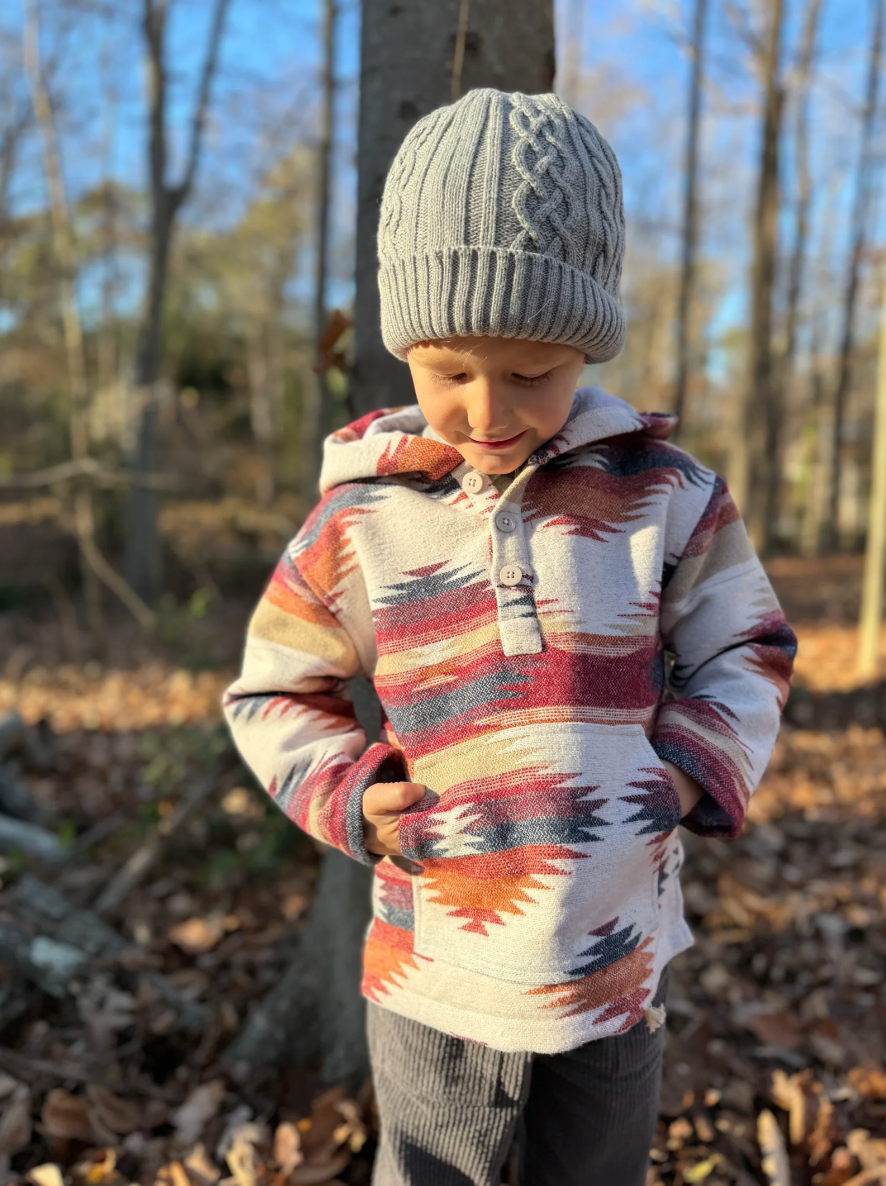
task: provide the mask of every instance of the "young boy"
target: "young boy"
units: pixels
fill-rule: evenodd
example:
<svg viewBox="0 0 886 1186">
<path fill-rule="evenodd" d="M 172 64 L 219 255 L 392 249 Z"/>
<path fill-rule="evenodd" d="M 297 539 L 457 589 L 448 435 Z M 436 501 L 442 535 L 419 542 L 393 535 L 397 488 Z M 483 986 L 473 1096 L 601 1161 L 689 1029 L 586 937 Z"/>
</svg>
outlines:
<svg viewBox="0 0 886 1186">
<path fill-rule="evenodd" d="M 239 749 L 290 820 L 374 869 L 373 919 L 365 944 L 363 986 L 382 1135 L 373 1180 L 376 1186 L 496 1184 L 519 1119 L 525 1186 L 643 1186 L 657 1111 L 668 962 L 693 942 L 681 908 L 679 822 L 702 836 L 735 837 L 774 744 L 796 644 L 722 480 L 667 440 L 674 418 L 644 413 L 594 387 L 574 388 L 584 362 L 610 360 L 622 347 L 626 325 L 618 300 L 624 233 L 620 172 L 613 153 L 592 124 L 552 95 L 506 94 L 487 88 L 431 113 L 410 131 L 386 179 L 379 234 L 382 331 L 387 347 L 410 366 L 418 404 L 372 412 L 326 438 L 318 503 L 286 551 L 251 621 L 241 678 L 226 693 L 226 714 Z M 383 733 L 367 747 L 344 682 L 362 671 L 374 681 L 383 709 Z M 665 650 L 676 657 L 666 694 Z"/>
</svg>

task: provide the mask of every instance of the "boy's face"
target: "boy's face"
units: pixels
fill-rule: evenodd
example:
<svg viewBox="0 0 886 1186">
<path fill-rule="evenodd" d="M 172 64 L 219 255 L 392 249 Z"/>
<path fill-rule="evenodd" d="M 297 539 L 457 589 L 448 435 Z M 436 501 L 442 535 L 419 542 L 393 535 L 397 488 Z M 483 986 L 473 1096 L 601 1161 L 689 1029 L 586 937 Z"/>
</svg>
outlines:
<svg viewBox="0 0 886 1186">
<path fill-rule="evenodd" d="M 409 350 L 408 360 L 419 405 L 429 425 L 448 443 L 454 446 L 471 466 L 487 474 L 509 473 L 523 463 L 535 449 L 556 434 L 566 421 L 585 355 L 571 346 L 496 337 L 455 337 L 417 344 Z M 484 446 L 483 442 L 508 441 L 496 447 Z"/>
</svg>

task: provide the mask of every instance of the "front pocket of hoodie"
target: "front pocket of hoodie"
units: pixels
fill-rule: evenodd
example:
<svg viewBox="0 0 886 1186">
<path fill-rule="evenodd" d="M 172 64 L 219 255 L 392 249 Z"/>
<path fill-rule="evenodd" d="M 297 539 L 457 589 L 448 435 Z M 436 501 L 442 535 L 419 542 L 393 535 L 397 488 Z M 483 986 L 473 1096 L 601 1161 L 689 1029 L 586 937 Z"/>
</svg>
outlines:
<svg viewBox="0 0 886 1186">
<path fill-rule="evenodd" d="M 602 941 L 618 959 L 617 943 L 628 953 L 656 930 L 658 867 L 664 843 L 679 820 L 679 801 L 668 773 L 652 749 L 640 725 L 606 725 L 572 722 L 509 728 L 469 747 L 457 747 L 418 762 L 412 777 L 428 785 L 440 798 L 410 823 L 406 833 L 415 846 L 409 853 L 423 868 L 413 881 L 416 954 L 514 982 L 535 985 L 582 974 Z"/>
</svg>

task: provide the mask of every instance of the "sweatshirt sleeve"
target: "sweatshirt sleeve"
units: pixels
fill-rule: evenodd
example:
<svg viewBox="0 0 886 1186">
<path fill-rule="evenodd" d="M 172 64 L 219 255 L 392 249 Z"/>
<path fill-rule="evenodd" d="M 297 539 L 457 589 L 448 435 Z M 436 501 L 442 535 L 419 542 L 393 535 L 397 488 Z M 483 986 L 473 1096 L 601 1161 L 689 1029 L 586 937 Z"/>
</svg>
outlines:
<svg viewBox="0 0 886 1186">
<path fill-rule="evenodd" d="M 241 675 L 223 694 L 224 714 L 240 754 L 287 817 L 312 836 L 339 849 L 362 864 L 373 865 L 382 859 L 365 849 L 362 816 L 362 796 L 367 787 L 377 781 L 397 781 L 405 778 L 399 753 L 390 745 L 375 741 L 364 750 L 367 736 L 358 722 L 345 681 L 361 672 L 354 642 L 326 601 L 301 572 L 293 542 L 278 564 L 249 624 Z"/>
<path fill-rule="evenodd" d="M 650 740 L 658 756 L 674 764 L 697 781 L 706 792 L 681 823 L 691 831 L 707 837 L 732 838 L 739 836 L 750 796 L 761 779 L 775 743 L 796 652 L 796 637 L 786 620 L 725 483 L 717 477 L 708 502 L 662 592 L 661 620 L 663 643 L 676 656 L 670 682 L 675 698 L 662 705 Z"/>
</svg>

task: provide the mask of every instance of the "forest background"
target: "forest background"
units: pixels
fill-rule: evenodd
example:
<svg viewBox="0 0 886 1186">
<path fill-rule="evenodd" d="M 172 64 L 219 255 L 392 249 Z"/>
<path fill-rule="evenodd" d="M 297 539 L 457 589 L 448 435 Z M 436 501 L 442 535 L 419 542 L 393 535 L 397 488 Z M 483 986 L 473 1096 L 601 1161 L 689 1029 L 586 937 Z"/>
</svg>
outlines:
<svg viewBox="0 0 886 1186">
<path fill-rule="evenodd" d="M 416 0 L 408 6 L 346 0 L 7 0 L 0 4 L 0 711 L 0 1044 L 0 1181 L 187 1185 L 367 1181 L 376 1131 L 353 979 L 367 892 L 361 875 L 300 837 L 261 795 L 232 752 L 219 720 L 219 694 L 236 669 L 247 616 L 281 551 L 315 501 L 322 436 L 372 407 L 414 402 L 405 368 L 383 355 L 377 333 L 372 235 L 387 153 L 422 111 L 480 84 L 556 91 L 601 128 L 622 164 L 628 234 L 623 289 L 630 330 L 624 353 L 583 376 L 644 410 L 679 410 L 679 442 L 726 476 L 801 640 L 798 676 L 775 757 L 738 843 L 688 844 L 684 887 L 698 946 L 680 959 L 667 1018 L 673 1033 L 650 1181 L 874 1186 L 886 1180 L 886 1011 L 879 992 L 886 949 L 886 769 L 882 610 L 886 544 L 886 372 L 880 366 L 884 276 L 884 0 L 594 0 Z M 354 694 L 371 729 L 373 704 L 365 686 Z M 509 64 L 498 82 L 490 63 L 497 52 Z"/>
</svg>

